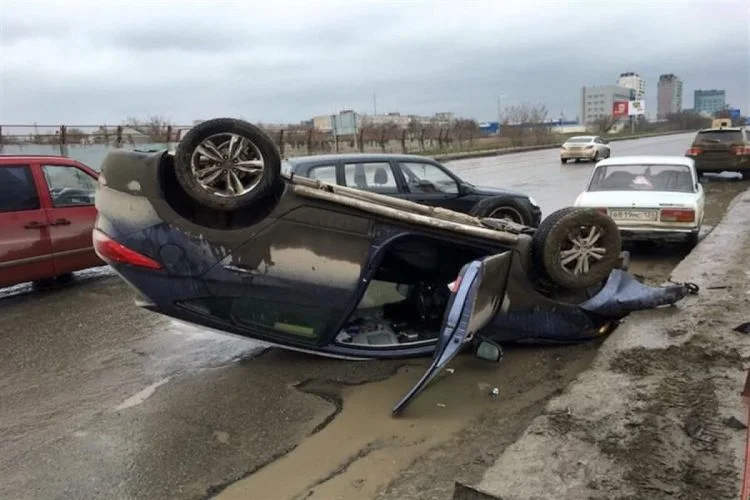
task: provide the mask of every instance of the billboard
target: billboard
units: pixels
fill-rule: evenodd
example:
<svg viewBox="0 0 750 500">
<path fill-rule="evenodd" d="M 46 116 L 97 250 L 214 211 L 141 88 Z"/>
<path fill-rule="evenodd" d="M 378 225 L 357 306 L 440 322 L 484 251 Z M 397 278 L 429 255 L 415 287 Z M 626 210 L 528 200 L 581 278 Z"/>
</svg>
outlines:
<svg viewBox="0 0 750 500">
<path fill-rule="evenodd" d="M 612 115 L 616 118 L 623 117 L 628 115 L 628 101 L 613 101 Z"/>
<path fill-rule="evenodd" d="M 628 108 L 628 115 L 632 116 L 635 115 L 641 115 L 645 114 L 645 101 L 641 100 L 630 100 Z"/>
</svg>

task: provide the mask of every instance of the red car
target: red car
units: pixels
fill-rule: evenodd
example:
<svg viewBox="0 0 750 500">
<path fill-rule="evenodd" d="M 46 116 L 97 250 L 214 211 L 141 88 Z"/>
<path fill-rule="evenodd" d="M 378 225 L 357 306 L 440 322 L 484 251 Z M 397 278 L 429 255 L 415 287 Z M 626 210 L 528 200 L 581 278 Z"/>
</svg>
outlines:
<svg viewBox="0 0 750 500">
<path fill-rule="evenodd" d="M 36 282 L 68 274 L 75 271 L 104 264 L 93 251 L 92 232 L 97 212 L 94 203 L 98 172 L 72 159 L 59 156 L 14 156 L 0 155 L 0 288 L 28 281 Z"/>
</svg>

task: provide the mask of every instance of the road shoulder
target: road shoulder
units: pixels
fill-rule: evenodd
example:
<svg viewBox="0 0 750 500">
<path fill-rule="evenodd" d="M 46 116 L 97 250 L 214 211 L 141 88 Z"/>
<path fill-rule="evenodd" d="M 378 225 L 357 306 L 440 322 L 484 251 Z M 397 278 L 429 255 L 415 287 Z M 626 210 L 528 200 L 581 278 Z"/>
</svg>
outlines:
<svg viewBox="0 0 750 500">
<path fill-rule="evenodd" d="M 740 395 L 750 362 L 750 345 L 747 335 L 733 331 L 734 327 L 749 320 L 750 291 L 748 287 L 750 247 L 750 190 L 736 196 L 722 222 L 673 270 L 672 281 L 692 281 L 702 288 L 698 295 L 688 297 L 676 307 L 633 313 L 604 343 L 590 369 L 580 374 L 562 394 L 549 401 L 544 413 L 533 420 L 522 436 L 502 453 L 472 492 L 456 493 L 455 498 L 473 498 L 480 493 L 507 500 L 522 499 L 569 499 L 626 497 L 660 499 L 686 496 L 700 498 L 736 498 L 739 493 L 745 432 L 737 421 L 747 424 Z"/>
</svg>

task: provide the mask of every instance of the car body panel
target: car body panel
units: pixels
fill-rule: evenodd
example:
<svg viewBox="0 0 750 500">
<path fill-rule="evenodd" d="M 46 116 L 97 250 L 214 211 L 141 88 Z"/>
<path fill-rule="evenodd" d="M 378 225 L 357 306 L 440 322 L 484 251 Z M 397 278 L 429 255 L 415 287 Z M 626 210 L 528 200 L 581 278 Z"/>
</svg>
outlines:
<svg viewBox="0 0 750 500">
<path fill-rule="evenodd" d="M 406 408 L 438 375 L 461 350 L 468 339 L 488 324 L 498 311 L 504 297 L 511 259 L 510 251 L 501 254 L 490 256 L 480 260 L 472 261 L 463 268 L 458 278 L 457 290 L 452 294 L 452 300 L 449 302 L 432 362 L 426 371 L 417 382 L 394 407 L 392 411 L 394 415 L 401 414 Z"/>
<path fill-rule="evenodd" d="M 640 239 L 660 238 L 674 234 L 681 236 L 699 231 L 704 217 L 705 209 L 705 192 L 697 180 L 697 174 L 693 161 L 689 158 L 673 156 L 626 156 L 599 161 L 593 170 L 586 188 L 575 200 L 574 206 L 606 209 L 621 230 L 623 237 Z M 632 166 L 630 165 L 679 166 L 687 168 L 691 177 L 687 178 L 685 186 L 680 185 L 681 191 L 653 190 L 623 190 L 611 189 L 588 191 L 598 174 L 597 170 L 612 166 Z M 695 216 L 693 222 L 682 222 L 663 220 L 663 210 L 684 209 L 694 210 Z"/>
</svg>

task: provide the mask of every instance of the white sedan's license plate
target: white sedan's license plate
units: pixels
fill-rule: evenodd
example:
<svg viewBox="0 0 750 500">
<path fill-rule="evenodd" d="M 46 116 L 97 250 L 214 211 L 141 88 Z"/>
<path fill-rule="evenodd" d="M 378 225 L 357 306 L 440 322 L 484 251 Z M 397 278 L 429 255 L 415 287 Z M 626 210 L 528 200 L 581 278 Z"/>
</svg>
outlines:
<svg viewBox="0 0 750 500">
<path fill-rule="evenodd" d="M 654 222 L 658 220 L 658 211 L 652 210 L 609 210 L 608 213 L 611 218 L 615 220 L 637 221 L 650 222 Z"/>
</svg>

